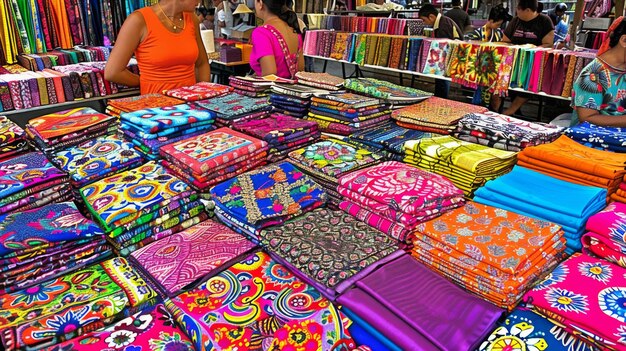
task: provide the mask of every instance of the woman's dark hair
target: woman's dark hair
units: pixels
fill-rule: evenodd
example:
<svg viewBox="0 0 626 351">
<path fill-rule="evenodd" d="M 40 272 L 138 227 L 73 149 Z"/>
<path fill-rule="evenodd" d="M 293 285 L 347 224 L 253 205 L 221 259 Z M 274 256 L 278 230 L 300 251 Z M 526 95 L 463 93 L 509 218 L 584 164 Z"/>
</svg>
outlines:
<svg viewBox="0 0 626 351">
<path fill-rule="evenodd" d="M 538 4 L 537 0 L 519 0 L 517 7 L 522 10 L 530 9 L 532 11 L 536 12 L 538 8 Z"/>
<path fill-rule="evenodd" d="M 296 13 L 287 6 L 288 0 L 261 0 L 267 6 L 269 11 L 277 16 L 291 27 L 292 27 L 297 34 L 302 34 Z"/>
<path fill-rule="evenodd" d="M 621 37 L 621 36 L 626 35 L 626 20 L 622 20 L 621 22 L 610 35 L 609 45 L 611 48 L 615 47 L 618 43 Z"/>
<path fill-rule="evenodd" d="M 512 17 L 509 13 L 507 9 L 505 9 L 502 5 L 498 5 L 494 7 L 490 10 L 490 11 L 488 19 L 494 21 L 492 22 L 497 22 L 501 20 L 505 22 L 511 21 Z"/>
<path fill-rule="evenodd" d="M 425 4 L 423 5 L 422 5 L 419 11 L 419 16 L 422 17 L 429 17 L 431 14 L 436 16 L 440 13 L 439 12 L 432 4 Z"/>
<path fill-rule="evenodd" d="M 209 12 L 207 8 L 202 5 L 203 6 L 199 6 L 201 7 L 196 8 L 196 12 L 204 17 L 206 17 L 208 13 Z"/>
</svg>

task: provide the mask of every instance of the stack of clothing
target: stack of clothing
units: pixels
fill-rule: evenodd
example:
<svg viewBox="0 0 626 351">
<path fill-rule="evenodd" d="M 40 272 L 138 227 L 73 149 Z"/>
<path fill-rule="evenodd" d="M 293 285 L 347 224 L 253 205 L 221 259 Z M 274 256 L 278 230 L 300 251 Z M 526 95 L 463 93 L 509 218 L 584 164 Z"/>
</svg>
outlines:
<svg viewBox="0 0 626 351">
<path fill-rule="evenodd" d="M 110 115 L 119 117 L 121 114 L 151 108 L 167 107 L 181 104 L 184 101 L 157 93 L 153 94 L 148 94 L 112 100 L 109 100 L 106 110 L 106 113 Z"/>
<path fill-rule="evenodd" d="M 441 134 L 450 134 L 456 129 L 457 123 L 463 116 L 472 113 L 483 113 L 488 111 L 488 109 L 480 106 L 435 97 L 431 97 L 420 103 L 402 108 L 398 110 L 393 111 L 392 118 L 396 120 L 399 125 L 408 128 Z"/>
<path fill-rule="evenodd" d="M 384 265 L 359 281 L 354 287 L 338 298 L 338 302 L 345 308 L 349 318 L 352 313 L 360 316 L 362 320 L 377 331 L 382 331 L 386 338 L 403 350 L 439 351 L 444 350 L 474 350 L 490 332 L 502 314 L 502 310 L 464 291 L 418 262 L 409 255 L 403 255 Z M 410 288 L 410 307 L 407 306 L 407 288 Z"/>
<path fill-rule="evenodd" d="M 8 294 L 0 295 L 1 308 L 0 313 L 1 346 L 6 351 L 37 350 L 79 336 L 86 332 L 108 325 L 157 302 L 159 298 L 157 292 L 151 288 L 135 269 L 124 258 L 116 257 L 55 279 L 47 280 L 35 286 Z"/>
<path fill-rule="evenodd" d="M 215 186 L 210 190 L 212 199 L 215 203 L 215 215 L 227 225 L 246 236 L 255 243 L 260 242 L 259 230 L 272 225 L 279 225 L 291 218 L 312 210 L 325 204 L 327 200 L 327 195 L 319 185 L 288 162 L 283 162 L 278 164 L 269 165 L 243 174 Z"/>
<path fill-rule="evenodd" d="M 259 119 L 267 116 L 271 110 L 271 106 L 266 98 L 253 98 L 235 93 L 229 93 L 228 95 L 210 99 L 197 101 L 193 103 L 200 108 L 207 110 L 216 115 L 216 125 L 220 127 L 229 126 L 234 122 L 248 120 Z"/>
<path fill-rule="evenodd" d="M 149 159 L 154 160 L 159 158 L 159 149 L 163 146 L 205 133 L 214 128 L 215 113 L 186 104 L 179 105 L 145 109 L 122 114 L 120 128 L 124 138 L 134 143 L 136 149 Z"/>
<path fill-rule="evenodd" d="M 338 179 L 343 175 L 356 170 L 374 165 L 380 162 L 383 158 L 383 156 L 343 141 L 328 139 L 291 152 L 289 155 L 289 161 L 304 172 L 312 177 L 316 182 L 322 186 L 329 196 L 329 201 L 336 206 L 343 200 L 341 195 L 337 191 Z"/>
<path fill-rule="evenodd" d="M 233 130 L 234 129 L 263 140 L 268 143 L 268 161 L 273 162 L 284 159 L 290 152 L 318 140 L 321 135 L 317 123 L 311 121 L 307 121 L 277 113 L 275 113 L 264 119 L 237 122 L 232 125 Z"/>
<path fill-rule="evenodd" d="M 295 77 L 297 78 L 299 84 L 305 85 L 326 90 L 333 91 L 339 90 L 343 87 L 344 79 L 327 73 L 323 73 L 305 72 L 301 71 L 296 73 Z"/>
<path fill-rule="evenodd" d="M 389 121 L 386 124 L 372 130 L 366 130 L 357 132 L 349 136 L 350 142 L 370 149 L 375 152 L 385 156 L 389 160 L 401 161 L 405 158 L 404 143 L 409 140 L 417 140 L 423 138 L 430 138 L 434 134 L 398 126 L 394 121 Z"/>
<path fill-rule="evenodd" d="M 606 208 L 590 217 L 586 224 L 587 233 L 582 237 L 583 252 L 587 254 L 594 255 L 601 258 L 626 268 L 626 204 L 618 202 L 612 202 Z"/>
<path fill-rule="evenodd" d="M 328 298 L 334 300 L 356 282 L 380 265 L 405 253 L 397 248 L 396 241 L 377 230 L 341 211 L 334 211 L 324 208 L 320 208 L 290 220 L 279 226 L 270 227 L 261 231 L 260 236 L 263 244 L 268 252 L 279 262 L 284 265 L 306 282 L 312 285 Z"/>
<path fill-rule="evenodd" d="M 29 287 L 41 282 L 61 275 L 65 275 L 75 270 L 107 258 L 111 253 L 100 228 L 92 221 L 84 217 L 72 202 L 62 202 L 44 206 L 40 208 L 17 213 L 0 215 L 1 226 L 0 231 L 0 294 L 5 294 Z"/>
<path fill-rule="evenodd" d="M 266 142 L 224 127 L 219 129 L 165 146 L 160 149 L 160 153 L 165 159 L 163 163 L 168 170 L 187 182 L 195 189 L 204 193 L 212 186 L 223 181 L 266 163 L 268 146 Z"/>
<path fill-rule="evenodd" d="M 167 301 L 166 305 L 192 340 L 196 351 L 248 349 L 263 350 L 314 350 L 327 351 L 345 349 L 352 349 L 356 347 L 347 330 L 350 322 L 339 309 L 308 284 L 299 279 L 287 268 L 279 264 L 264 252 L 257 252 L 210 279 L 194 290 L 182 294 Z"/>
<path fill-rule="evenodd" d="M 304 118 L 309 111 L 312 93 L 308 91 L 310 88 L 298 85 L 282 85 L 278 86 L 272 86 L 271 93 L 269 100 L 270 103 L 276 111 L 288 115 L 300 118 Z"/>
<path fill-rule="evenodd" d="M 490 112 L 483 113 L 471 113 L 464 116 L 458 121 L 457 128 L 453 134 L 458 139 L 499 149 L 517 152 L 522 150 L 527 147 L 549 143 L 555 140 L 561 135 L 563 128 L 549 124 L 529 122 L 508 116 Z"/>
<path fill-rule="evenodd" d="M 247 96 L 255 98 L 264 97 L 268 97 L 271 86 L 275 83 L 271 81 L 266 80 L 262 78 L 247 77 L 229 76 L 229 83 L 236 93 Z"/>
<path fill-rule="evenodd" d="M 113 134 L 118 130 L 118 123 L 116 118 L 105 114 L 100 113 L 91 108 L 85 107 L 53 113 L 29 120 L 26 126 L 26 131 L 28 135 L 42 151 L 51 156 L 56 152 L 60 151 L 98 137 Z"/>
<path fill-rule="evenodd" d="M 11 120 L 4 116 L 0 116 L 0 160 L 26 152 L 30 149 L 30 145 L 27 139 L 25 131 Z"/>
<path fill-rule="evenodd" d="M 474 191 L 480 187 L 488 180 L 493 179 L 507 173 L 514 165 L 516 160 L 514 152 L 500 150 L 459 140 L 449 136 L 439 136 L 441 137 L 424 138 L 417 140 L 409 140 L 404 145 L 406 157 L 405 162 L 435 173 L 443 175 L 450 179 L 456 186 L 464 191 L 467 197 L 473 196 Z"/>
<path fill-rule="evenodd" d="M 576 336 L 601 350 L 626 350 L 626 341 L 623 336 L 624 330 L 623 301 L 626 295 L 626 269 L 604 260 L 577 253 L 563 262 L 549 275 L 524 297 L 529 308 L 547 318 L 558 321 L 566 330 L 576 331 Z"/>
<path fill-rule="evenodd" d="M 144 165 L 101 180 L 81 188 L 80 192 L 89 211 L 107 235 L 107 239 L 112 245 L 117 253 L 126 256 L 131 252 L 151 242 L 180 231 L 207 219 L 208 215 L 205 211 L 204 205 L 198 200 L 198 195 L 185 183 L 167 172 L 162 166 L 153 162 L 149 162 Z"/>
<path fill-rule="evenodd" d="M 575 126 L 566 129 L 564 133 L 566 135 L 572 139 L 586 146 L 598 149 L 622 153 L 626 152 L 626 128 L 597 126 L 588 122 L 583 122 Z"/>
<path fill-rule="evenodd" d="M 76 199 L 81 199 L 80 194 L 78 191 L 81 187 L 101 179 L 128 169 L 137 167 L 143 163 L 143 159 L 138 151 L 136 151 L 133 144 L 125 141 L 116 135 L 105 136 L 91 140 L 70 148 L 64 151 L 57 152 L 51 160 L 54 164 L 69 175 L 70 181 L 75 193 Z"/>
<path fill-rule="evenodd" d="M 383 100 L 388 103 L 395 105 L 402 105 L 413 104 L 428 98 L 433 94 L 409 87 L 397 85 L 389 82 L 372 78 L 358 78 L 356 79 L 346 79 L 344 86 L 348 89 L 357 93 Z"/>
<path fill-rule="evenodd" d="M 565 242 L 561 228 L 557 225 L 493 207 L 469 201 L 465 206 L 451 211 L 431 221 L 418 225 L 413 240 L 412 255 L 425 264 L 462 287 L 503 308 L 513 308 L 538 279 L 553 269 L 564 256 Z"/>
<path fill-rule="evenodd" d="M 464 204 L 463 191 L 457 188 L 445 177 L 427 172 L 396 161 L 388 161 L 368 168 L 356 171 L 339 178 L 338 193 L 346 199 L 340 203 L 339 207 L 343 210 L 395 239 L 408 244 L 409 235 L 419 223 L 430 220 Z"/>
<path fill-rule="evenodd" d="M 2 186 L 0 190 L 0 214 L 12 212 L 19 212 L 34 209 L 50 203 L 71 200 L 72 194 L 67 175 L 58 169 L 40 152 L 31 152 L 0 161 L 0 182 Z"/>
<path fill-rule="evenodd" d="M 518 154 L 518 165 L 570 182 L 607 189 L 607 194 L 610 198 L 618 189 L 626 173 L 626 154 L 616 153 L 592 148 L 579 144 L 566 136 L 562 136 L 552 143 L 527 148 Z"/>
<path fill-rule="evenodd" d="M 606 189 L 576 184 L 551 177 L 516 165 L 510 173 L 488 182 L 476 192 L 475 201 L 528 216 L 552 222 L 559 225 L 563 228 L 567 242 L 567 252 L 572 253 L 581 249 L 581 238 L 588 218 L 606 206 Z"/>
<path fill-rule="evenodd" d="M 208 99 L 221 96 L 231 92 L 234 88 L 220 84 L 208 82 L 199 82 L 191 86 L 182 87 L 168 90 L 163 92 L 165 95 L 188 102 Z"/>
<path fill-rule="evenodd" d="M 618 185 L 618 187 L 614 193 L 610 195 L 611 200 L 617 201 L 622 203 L 626 203 L 626 175 L 625 175 L 621 182 Z"/>
<path fill-rule="evenodd" d="M 130 257 L 131 261 L 141 268 L 151 280 L 155 282 L 155 287 L 169 297 L 177 296 L 184 291 L 191 290 L 195 285 L 220 271 L 221 267 L 227 267 L 239 261 L 249 254 L 256 246 L 239 234 L 222 224 L 212 220 L 208 220 L 190 228 L 152 243 L 132 253 Z"/>
<path fill-rule="evenodd" d="M 364 130 L 377 128 L 389 120 L 391 112 L 387 106 L 376 99 L 350 93 L 332 93 L 313 96 L 309 112 L 306 119 L 314 121 L 318 123 L 323 132 L 331 133 L 341 135 L 349 135 L 355 132 Z"/>
</svg>

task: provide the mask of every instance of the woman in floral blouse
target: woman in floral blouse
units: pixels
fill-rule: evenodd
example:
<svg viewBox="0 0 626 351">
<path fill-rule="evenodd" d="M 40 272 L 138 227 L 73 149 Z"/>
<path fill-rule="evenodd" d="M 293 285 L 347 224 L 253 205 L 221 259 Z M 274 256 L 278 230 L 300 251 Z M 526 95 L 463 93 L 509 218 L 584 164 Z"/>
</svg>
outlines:
<svg viewBox="0 0 626 351">
<path fill-rule="evenodd" d="M 572 102 L 574 110 L 572 125 L 586 121 L 593 124 L 603 126 L 626 127 L 626 23 L 622 17 L 615 20 L 609 31 L 608 38 L 601 47 L 596 58 L 588 66 L 584 68 L 574 84 Z"/>
</svg>

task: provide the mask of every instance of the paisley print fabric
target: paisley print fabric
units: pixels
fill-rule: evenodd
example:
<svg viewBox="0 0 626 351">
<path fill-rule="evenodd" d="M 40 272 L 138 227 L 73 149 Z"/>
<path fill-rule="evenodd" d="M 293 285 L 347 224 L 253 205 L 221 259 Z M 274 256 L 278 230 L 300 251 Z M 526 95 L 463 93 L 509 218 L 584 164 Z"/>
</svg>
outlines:
<svg viewBox="0 0 626 351">
<path fill-rule="evenodd" d="M 417 225 L 415 233 L 413 254 L 417 259 L 449 278 L 462 287 L 502 307 L 509 308 L 515 306 L 538 277 L 552 269 L 559 261 L 565 248 L 565 241 L 561 228 L 551 223 L 526 217 L 515 213 L 480 204 L 469 202 L 465 206 L 451 211 L 433 220 Z"/>
<path fill-rule="evenodd" d="M 24 130 L 6 117 L 0 115 L 0 160 L 22 152 L 28 149 L 29 145 L 26 139 L 26 134 Z"/>
<path fill-rule="evenodd" d="M 32 187 L 40 185 L 48 184 L 54 180 L 65 179 L 65 174 L 53 166 L 48 160 L 45 155 L 40 152 L 33 152 L 14 157 L 6 160 L 0 161 L 0 198 L 4 198 Z"/>
<path fill-rule="evenodd" d="M 604 260 L 590 257 L 584 254 L 576 253 L 559 265 L 556 269 L 524 296 L 524 300 L 533 310 L 555 321 L 573 331 L 576 336 L 583 338 L 604 348 L 623 350 L 626 346 L 623 338 L 625 318 L 624 313 L 624 307 L 621 302 L 626 294 L 625 269 L 621 267 Z"/>
<path fill-rule="evenodd" d="M 167 107 L 182 104 L 181 100 L 171 97 L 165 96 L 161 94 L 147 94 L 134 97 L 122 98 L 109 101 L 107 110 L 113 112 L 114 115 L 119 115 L 125 112 L 130 112 L 152 108 Z"/>
<path fill-rule="evenodd" d="M 219 349 L 233 349 L 239 345 L 258 350 L 290 349 L 299 350 L 349 350 L 356 347 L 347 331 L 351 322 L 329 301 L 323 297 L 312 287 L 299 279 L 285 267 L 275 262 L 265 253 L 259 252 L 249 256 L 206 282 L 196 289 L 182 294 L 166 303 L 178 322 L 183 325 L 187 334 L 194 342 L 195 349 L 199 351 Z"/>
<path fill-rule="evenodd" d="M 218 97 L 226 94 L 232 91 L 232 87 L 214 83 L 206 82 L 199 82 L 194 85 L 170 90 L 164 92 L 165 95 L 187 101 L 187 102 L 192 101 L 203 100 Z"/>
<path fill-rule="evenodd" d="M 209 123 L 214 120 L 215 116 L 213 113 L 185 104 L 179 105 L 145 109 L 121 114 L 120 118 L 123 124 L 129 124 L 147 133 L 155 133 L 169 128 L 189 125 L 187 124 L 202 122 Z"/>
<path fill-rule="evenodd" d="M 147 272 L 169 296 L 173 296 L 192 287 L 193 283 L 200 281 L 207 276 L 213 274 L 223 266 L 228 266 L 256 247 L 252 243 L 222 224 L 209 220 L 150 244 L 134 252 L 131 257 L 143 270 Z"/>
</svg>

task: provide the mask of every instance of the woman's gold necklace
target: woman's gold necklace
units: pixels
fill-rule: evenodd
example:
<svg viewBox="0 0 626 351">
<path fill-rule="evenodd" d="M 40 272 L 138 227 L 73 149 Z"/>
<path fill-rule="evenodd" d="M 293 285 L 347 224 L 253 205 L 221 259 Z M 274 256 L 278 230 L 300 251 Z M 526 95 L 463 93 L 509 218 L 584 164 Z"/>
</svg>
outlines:
<svg viewBox="0 0 626 351">
<path fill-rule="evenodd" d="M 170 23 L 171 24 L 173 29 L 176 30 L 179 28 L 174 21 L 170 19 L 170 18 L 164 11 L 160 5 L 160 3 L 157 3 L 157 5 L 163 14 Z M 185 25 L 184 21 L 182 20 L 185 18 L 181 18 L 180 21 L 183 21 L 182 23 L 182 27 L 180 29 L 183 30 L 185 29 Z"/>
</svg>

